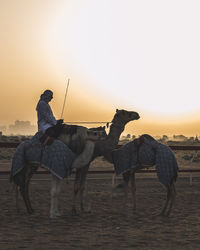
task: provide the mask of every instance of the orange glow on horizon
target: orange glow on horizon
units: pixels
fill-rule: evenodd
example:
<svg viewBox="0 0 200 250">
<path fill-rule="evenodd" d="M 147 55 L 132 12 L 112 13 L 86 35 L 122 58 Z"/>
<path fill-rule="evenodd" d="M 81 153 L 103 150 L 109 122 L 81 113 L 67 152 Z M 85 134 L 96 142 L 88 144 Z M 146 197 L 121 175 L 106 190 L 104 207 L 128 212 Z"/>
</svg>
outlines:
<svg viewBox="0 0 200 250">
<path fill-rule="evenodd" d="M 35 125 L 37 121 L 35 108 L 41 93 L 46 89 L 51 89 L 54 93 L 54 98 L 50 104 L 57 119 L 60 119 L 68 76 L 71 80 L 64 113 L 64 121 L 111 121 L 115 113 L 116 108 L 136 111 L 141 115 L 141 120 L 130 122 L 127 126 L 124 133 L 138 134 L 147 133 L 154 135 L 167 134 L 175 134 L 196 135 L 200 134 L 200 98 L 198 98 L 199 74 L 199 62 L 200 52 L 199 47 L 200 37 L 195 28 L 199 19 L 198 8 L 192 8 L 187 0 L 183 3 L 178 0 L 174 1 L 172 9 L 170 1 L 163 9 L 164 3 L 144 1 L 149 8 L 145 10 L 139 1 L 128 1 L 127 6 L 121 1 L 106 1 L 102 0 L 100 4 L 90 0 L 78 1 L 58 1 L 54 0 L 34 1 L 2 1 L 0 11 L 2 23 L 0 23 L 1 37 L 0 50 L 1 54 L 0 63 L 0 126 L 12 124 L 17 120 L 28 121 Z M 183 9 L 178 13 L 180 2 Z M 122 13 L 124 18 L 119 18 L 118 13 Z M 104 15 L 104 19 L 100 16 L 101 10 Z M 187 19 L 185 13 L 190 14 Z M 168 20 L 168 13 L 172 19 Z M 159 36 L 157 30 L 161 32 Z"/>
</svg>

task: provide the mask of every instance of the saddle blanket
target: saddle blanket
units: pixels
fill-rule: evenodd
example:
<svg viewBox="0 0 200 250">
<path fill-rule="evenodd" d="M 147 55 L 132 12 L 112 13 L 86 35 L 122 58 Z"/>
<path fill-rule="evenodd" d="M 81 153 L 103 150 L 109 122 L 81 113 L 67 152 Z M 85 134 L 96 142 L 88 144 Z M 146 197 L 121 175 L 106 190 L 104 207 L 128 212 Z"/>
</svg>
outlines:
<svg viewBox="0 0 200 250">
<path fill-rule="evenodd" d="M 171 149 L 167 146 L 158 142 L 154 139 L 149 141 L 146 137 L 143 142 L 138 149 L 136 145 L 135 145 L 133 141 L 128 143 L 120 148 L 116 150 L 114 150 L 112 154 L 114 165 L 116 176 L 132 169 L 138 169 L 151 167 L 155 165 L 156 170 L 159 181 L 166 187 L 171 183 L 171 181 L 177 177 L 178 165 L 174 154 Z"/>
<path fill-rule="evenodd" d="M 31 139 L 21 143 L 17 148 L 13 156 L 12 162 L 11 173 L 11 180 L 13 176 L 14 176 L 24 168 L 26 162 L 34 162 L 40 164 L 41 167 L 48 169 L 51 173 L 55 175 L 59 178 L 62 179 L 70 175 L 72 170 L 72 165 L 75 155 L 64 143 L 56 139 L 55 139 L 51 145 L 43 146 L 40 141 L 42 134 L 41 132 L 37 132 Z"/>
</svg>

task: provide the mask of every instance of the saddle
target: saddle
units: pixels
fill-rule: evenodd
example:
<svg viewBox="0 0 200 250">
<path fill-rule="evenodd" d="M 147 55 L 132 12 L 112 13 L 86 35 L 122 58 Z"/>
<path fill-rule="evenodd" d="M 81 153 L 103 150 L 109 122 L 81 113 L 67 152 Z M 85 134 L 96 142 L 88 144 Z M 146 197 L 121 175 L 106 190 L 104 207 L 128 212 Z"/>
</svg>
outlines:
<svg viewBox="0 0 200 250">
<path fill-rule="evenodd" d="M 52 144 L 55 139 L 54 137 L 48 136 L 46 133 L 42 135 L 39 140 L 40 140 L 40 141 L 42 145 L 43 146 L 48 145 L 48 146 Z"/>
<path fill-rule="evenodd" d="M 75 125 L 67 125 L 65 124 L 62 129 L 62 131 L 66 134 L 72 135 L 71 136 L 77 132 L 77 126 Z"/>
<path fill-rule="evenodd" d="M 138 151 L 140 147 L 144 142 L 144 136 L 143 135 L 141 136 L 140 137 L 133 140 L 133 142 L 137 148 Z"/>
<path fill-rule="evenodd" d="M 139 151 L 142 144 L 148 145 L 148 146 L 152 148 L 155 153 L 156 153 L 156 148 L 157 150 L 158 145 L 151 145 L 147 143 L 145 143 L 145 138 L 150 140 L 152 141 L 156 140 L 153 137 L 147 134 L 144 134 L 142 135 L 138 138 L 134 139 L 133 142 L 136 147 L 137 151 L 137 161 L 140 166 L 141 162 L 140 164 L 139 153 Z"/>
<path fill-rule="evenodd" d="M 137 148 L 138 151 L 140 147 L 144 142 L 147 146 L 148 145 L 155 151 L 157 149 L 157 145 L 150 145 L 146 143 L 145 142 L 145 138 L 151 140 L 151 141 L 155 141 L 155 139 L 151 136 L 147 134 L 144 134 L 142 135 L 138 138 L 134 139 L 133 142 Z"/>
<path fill-rule="evenodd" d="M 47 145 L 51 145 L 54 141 L 61 133 L 62 132 L 66 134 L 66 135 L 69 134 L 71 136 L 77 132 L 77 126 L 75 125 L 68 125 L 62 124 L 58 124 L 54 126 L 53 126 L 46 130 L 46 132 L 40 137 L 40 141 L 42 145 L 43 146 Z"/>
</svg>

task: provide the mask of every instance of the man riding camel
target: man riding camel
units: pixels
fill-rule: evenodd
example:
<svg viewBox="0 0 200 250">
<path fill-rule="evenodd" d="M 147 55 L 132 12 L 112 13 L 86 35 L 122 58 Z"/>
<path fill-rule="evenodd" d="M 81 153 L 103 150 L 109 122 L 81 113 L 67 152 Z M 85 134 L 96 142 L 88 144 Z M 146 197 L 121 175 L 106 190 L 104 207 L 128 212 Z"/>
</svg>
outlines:
<svg viewBox="0 0 200 250">
<path fill-rule="evenodd" d="M 50 90 L 45 90 L 41 96 L 36 108 L 38 121 L 38 132 L 42 132 L 47 135 L 51 137 L 57 138 L 59 135 L 63 127 L 63 119 L 56 120 L 56 119 L 53 114 L 52 110 L 49 104 L 49 103 L 53 98 L 53 92 Z"/>
</svg>

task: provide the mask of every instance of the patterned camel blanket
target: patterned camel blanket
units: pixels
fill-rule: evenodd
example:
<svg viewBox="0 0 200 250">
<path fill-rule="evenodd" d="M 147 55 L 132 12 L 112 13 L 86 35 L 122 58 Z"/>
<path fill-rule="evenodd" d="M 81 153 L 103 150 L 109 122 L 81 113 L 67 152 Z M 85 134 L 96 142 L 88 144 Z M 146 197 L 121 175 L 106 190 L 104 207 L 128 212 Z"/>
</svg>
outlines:
<svg viewBox="0 0 200 250">
<path fill-rule="evenodd" d="M 130 142 L 118 149 L 113 151 L 113 159 L 116 176 L 132 169 L 138 169 L 146 167 L 151 167 L 155 165 L 159 181 L 166 187 L 171 183 L 171 181 L 177 177 L 178 165 L 174 154 L 171 149 L 167 146 L 156 141 L 155 139 L 151 140 L 144 138 L 144 142 L 138 148 L 134 142 L 134 141 Z"/>
<path fill-rule="evenodd" d="M 48 169 L 51 173 L 55 175 L 59 178 L 62 179 L 67 176 L 71 174 L 72 168 L 72 163 L 75 157 L 75 154 L 62 142 L 58 140 L 54 140 L 51 145 L 42 146 L 42 145 L 39 139 L 42 134 L 38 132 L 31 139 L 21 143 L 17 148 L 14 154 L 12 161 L 11 174 L 10 173 L 11 178 L 23 169 L 26 161 L 35 162 L 39 164 L 41 163 L 41 167 Z M 43 151 L 41 155 L 41 150 Z"/>
</svg>

